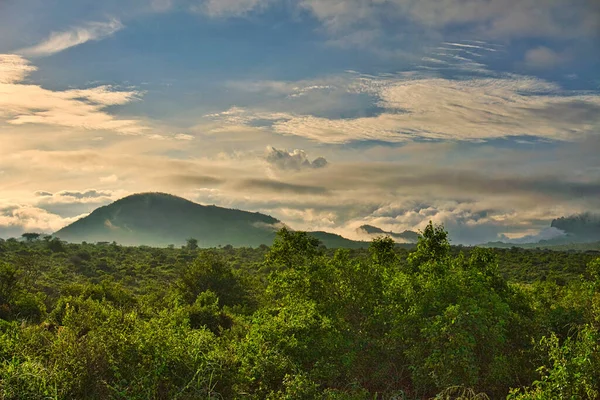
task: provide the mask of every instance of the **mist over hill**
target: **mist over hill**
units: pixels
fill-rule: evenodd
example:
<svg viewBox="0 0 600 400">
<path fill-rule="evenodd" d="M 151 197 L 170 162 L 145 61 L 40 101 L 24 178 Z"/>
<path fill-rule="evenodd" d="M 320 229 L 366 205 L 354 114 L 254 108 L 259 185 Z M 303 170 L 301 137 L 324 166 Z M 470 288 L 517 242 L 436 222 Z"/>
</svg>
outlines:
<svg viewBox="0 0 600 400">
<path fill-rule="evenodd" d="M 227 245 L 238 247 L 256 247 L 263 244 L 269 245 L 274 241 L 276 231 L 285 225 L 277 219 L 265 214 L 198 204 L 176 196 L 162 193 L 143 193 L 129 196 L 97 209 L 87 216 L 57 231 L 54 235 L 69 242 L 93 242 L 114 241 L 124 245 L 166 246 L 172 244 L 178 246 L 184 244 L 188 238 L 196 238 L 200 247 L 215 247 Z M 343 247 L 352 248 L 367 247 L 369 243 L 349 240 L 341 236 L 326 232 L 310 232 L 327 247 Z"/>
<path fill-rule="evenodd" d="M 563 250 L 568 249 L 578 249 L 583 250 L 600 248 L 600 216 L 592 213 L 587 212 L 570 216 L 557 218 L 552 221 L 549 227 L 545 229 L 537 235 L 527 236 L 518 239 L 489 242 L 483 246 L 490 247 L 510 247 L 515 246 L 527 248 L 541 247 L 548 248 L 554 248 Z"/>
<path fill-rule="evenodd" d="M 357 230 L 368 235 L 372 238 L 379 236 L 388 236 L 392 238 L 396 241 L 402 243 L 417 243 L 419 235 L 416 232 L 407 230 L 403 232 L 399 233 L 394 232 L 390 231 L 385 231 L 378 227 L 370 225 L 362 225 Z"/>
</svg>

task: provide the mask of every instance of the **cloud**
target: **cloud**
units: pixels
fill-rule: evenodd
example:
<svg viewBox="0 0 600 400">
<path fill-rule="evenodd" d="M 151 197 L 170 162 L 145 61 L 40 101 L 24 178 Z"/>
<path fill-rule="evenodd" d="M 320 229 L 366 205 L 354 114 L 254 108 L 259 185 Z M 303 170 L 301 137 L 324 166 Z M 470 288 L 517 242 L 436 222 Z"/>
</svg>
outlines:
<svg viewBox="0 0 600 400">
<path fill-rule="evenodd" d="M 89 41 L 97 41 L 105 38 L 124 28 L 124 26 L 118 19 L 113 19 L 103 22 L 89 22 L 81 26 L 73 28 L 67 31 L 61 32 L 52 32 L 49 37 L 37 45 L 19 50 L 17 53 L 29 56 L 48 56 L 85 43 Z"/>
<path fill-rule="evenodd" d="M 569 62 L 571 58 L 570 54 L 563 52 L 561 53 L 544 46 L 540 46 L 529 50 L 525 53 L 524 59 L 524 63 L 527 67 L 537 69 L 547 69 L 556 67 Z"/>
<path fill-rule="evenodd" d="M 119 177 L 115 174 L 110 174 L 112 175 L 104 176 L 99 178 L 99 181 L 105 183 L 113 183 L 118 181 L 119 179 Z"/>
<path fill-rule="evenodd" d="M 102 190 L 89 189 L 85 190 L 66 190 L 58 191 L 54 193 L 45 191 L 41 192 L 36 192 L 36 198 L 30 206 L 41 209 L 51 214 L 54 214 L 63 218 L 69 218 L 81 215 L 86 215 L 98 207 L 111 203 L 115 198 L 115 192 L 108 190 Z M 123 193 L 119 190 L 118 194 Z"/>
<path fill-rule="evenodd" d="M 12 205 L 0 207 L 0 237 L 6 238 L 11 237 L 17 237 L 26 232 L 30 232 L 51 233 L 75 221 L 85 215 L 81 215 L 70 218 L 64 218 L 58 215 L 34 206 L 24 205 Z"/>
<path fill-rule="evenodd" d="M 279 150 L 271 146 L 267 146 L 265 158 L 268 163 L 279 169 L 286 170 L 294 170 L 298 171 L 304 169 L 317 169 L 326 167 L 328 163 L 326 159 L 322 157 L 318 157 L 311 162 L 308 158 L 305 151 L 297 149 L 290 152 L 286 150 Z"/>
<path fill-rule="evenodd" d="M 565 237 L 566 233 L 559 229 L 552 227 L 547 228 L 543 229 L 537 233 L 511 238 L 505 235 L 500 235 L 499 239 L 503 242 L 508 243 L 520 244 L 527 243 L 537 243 L 543 240 L 550 240 Z"/>
<path fill-rule="evenodd" d="M 245 190 L 260 191 L 265 191 L 275 193 L 282 193 L 302 195 L 329 195 L 329 190 L 323 187 L 310 185 L 292 184 L 279 181 L 264 179 L 244 179 L 235 185 L 236 188 Z"/>
<path fill-rule="evenodd" d="M 180 133 L 174 136 L 174 138 L 178 140 L 189 141 L 194 139 L 194 136 L 192 135 Z"/>
<path fill-rule="evenodd" d="M 168 10 L 173 6 L 174 0 L 151 0 L 151 7 L 153 11 L 158 12 L 164 12 Z"/>
<path fill-rule="evenodd" d="M 30 66 L 27 60 L 19 56 L 13 55 L 0 55 L 0 118 L 13 125 L 38 124 L 95 130 L 107 130 L 127 134 L 139 134 L 148 129 L 137 119 L 118 119 L 104 110 L 108 106 L 123 105 L 138 99 L 141 93 L 133 90 L 122 91 L 106 85 L 85 89 L 77 89 L 61 91 L 45 89 L 38 85 L 20 83 L 35 67 Z"/>
<path fill-rule="evenodd" d="M 56 196 L 66 197 L 70 197 L 78 199 L 84 199 L 104 197 L 111 197 L 112 193 L 108 191 L 98 191 L 94 189 L 83 191 L 62 191 L 57 193 Z"/>
<path fill-rule="evenodd" d="M 36 67 L 30 65 L 27 60 L 17 55 L 11 54 L 0 54 L 0 84 L 12 84 L 21 81 L 30 73 L 36 70 Z"/>
<path fill-rule="evenodd" d="M 596 110 L 600 105 L 600 94 L 591 92 L 586 93 L 570 92 L 553 83 L 529 76 L 510 74 L 497 74 L 484 70 L 490 76 L 452 79 L 431 76 L 418 72 L 400 74 L 396 76 L 348 76 L 344 88 L 349 95 L 358 93 L 370 96 L 374 99 L 370 107 L 378 107 L 379 112 L 373 115 L 345 118 L 328 117 L 322 110 L 318 116 L 309 109 L 307 114 L 278 111 L 265 111 L 265 106 L 255 109 L 233 107 L 225 112 L 212 114 L 208 117 L 228 124 L 245 125 L 258 124 L 279 134 L 297 136 L 324 143 L 339 144 L 360 141 L 377 141 L 397 143 L 426 139 L 431 140 L 450 140 L 477 141 L 519 136 L 528 136 L 556 140 L 576 140 L 598 131 L 600 124 L 598 113 L 584 110 Z M 270 82 L 263 87 L 274 87 L 281 91 L 293 84 L 277 85 Z M 291 93 L 302 93 L 302 84 L 298 83 Z M 565 119 L 560 116 L 569 113 L 578 117 Z"/>
<path fill-rule="evenodd" d="M 166 180 L 174 184 L 188 185 L 211 186 L 217 186 L 225 182 L 223 181 L 225 180 L 211 176 L 191 174 L 174 174 L 164 178 Z"/>
<path fill-rule="evenodd" d="M 459 26 L 463 34 L 467 32 L 480 37 L 495 38 L 534 37 L 550 37 L 567 38 L 598 35 L 600 24 L 600 8 L 592 1 L 573 2 L 568 0 L 558 0 L 550 2 L 546 0 L 473 0 L 466 2 L 462 0 L 390 0 L 386 1 L 356 0 L 341 1 L 337 0 L 302 0 L 300 4 L 320 20 L 331 32 L 343 32 L 365 26 L 374 28 L 383 29 L 386 21 L 395 21 L 394 27 L 403 22 L 404 29 L 419 34 L 425 30 L 429 32 L 452 33 Z"/>
<path fill-rule="evenodd" d="M 266 7 L 270 2 L 270 0 L 205 0 L 198 4 L 191 6 L 192 11 L 203 13 L 212 17 L 223 17 L 242 16 L 256 9 L 260 9 Z"/>
</svg>

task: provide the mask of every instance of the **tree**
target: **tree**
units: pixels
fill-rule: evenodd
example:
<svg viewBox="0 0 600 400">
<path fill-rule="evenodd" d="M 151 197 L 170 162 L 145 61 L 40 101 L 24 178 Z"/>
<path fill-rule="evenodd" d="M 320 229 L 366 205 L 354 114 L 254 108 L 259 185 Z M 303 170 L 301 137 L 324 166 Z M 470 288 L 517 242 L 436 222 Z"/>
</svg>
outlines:
<svg viewBox="0 0 600 400">
<path fill-rule="evenodd" d="M 38 233 L 31 232 L 29 233 L 23 233 L 21 236 L 28 242 L 32 242 L 36 240 L 38 240 L 41 235 L 42 234 Z"/>
<path fill-rule="evenodd" d="M 305 232 L 299 232 L 292 231 L 284 227 L 277 232 L 277 236 L 269 252 L 266 256 L 266 264 L 278 268 L 296 268 L 301 266 L 305 266 L 319 254 L 319 247 L 320 241 L 316 238 L 311 236 Z"/>
<path fill-rule="evenodd" d="M 6 304 L 10 303 L 13 299 L 13 294 L 17 291 L 18 287 L 19 279 L 19 272 L 16 267 L 10 264 L 4 262 L 0 262 L 0 305 Z"/>
<path fill-rule="evenodd" d="M 178 289 L 188 304 L 194 303 L 199 295 L 204 292 L 209 290 L 215 293 L 218 297 L 221 305 L 235 305 L 243 295 L 242 291 L 230 267 L 222 257 L 214 251 L 207 250 L 201 252 L 194 262 L 184 269 L 179 278 L 177 285 Z"/>
<path fill-rule="evenodd" d="M 198 240 L 194 238 L 188 238 L 186 242 L 186 248 L 189 250 L 194 250 L 198 249 Z"/>
<path fill-rule="evenodd" d="M 438 264 L 447 261 L 450 253 L 450 245 L 448 239 L 448 233 L 442 225 L 435 225 L 430 221 L 426 228 L 421 232 L 415 251 L 410 255 L 408 261 L 413 267 L 422 269 L 427 264 Z"/>
<path fill-rule="evenodd" d="M 56 237 L 46 243 L 46 245 L 52 252 L 56 253 L 60 252 L 64 252 L 67 250 L 66 249 L 64 244 L 65 243 L 58 238 Z"/>
<path fill-rule="evenodd" d="M 391 237 L 387 236 L 383 236 L 374 239 L 369 247 L 369 251 L 371 255 L 372 260 L 376 265 L 385 266 L 391 265 L 397 261 L 397 257 L 394 251 L 395 246 L 395 242 Z"/>
</svg>

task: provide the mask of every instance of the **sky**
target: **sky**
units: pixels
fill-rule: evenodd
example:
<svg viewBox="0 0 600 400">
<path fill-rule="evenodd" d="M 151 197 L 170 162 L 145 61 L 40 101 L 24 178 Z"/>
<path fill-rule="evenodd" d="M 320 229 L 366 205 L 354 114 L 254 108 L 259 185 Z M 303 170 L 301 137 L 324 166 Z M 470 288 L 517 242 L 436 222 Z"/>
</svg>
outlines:
<svg viewBox="0 0 600 400">
<path fill-rule="evenodd" d="M 50 233 L 119 198 L 138 192 L 167 192 L 201 203 L 266 213 L 281 220 L 294 229 L 330 231 L 356 240 L 364 237 L 358 228 L 366 223 L 393 232 L 422 229 L 430 220 L 445 226 L 453 243 L 473 244 L 491 241 L 534 241 L 562 234 L 549 226 L 552 218 L 600 210 L 600 2 L 591 0 L 4 0 L 0 0 L 0 238 L 33 231 Z"/>
</svg>

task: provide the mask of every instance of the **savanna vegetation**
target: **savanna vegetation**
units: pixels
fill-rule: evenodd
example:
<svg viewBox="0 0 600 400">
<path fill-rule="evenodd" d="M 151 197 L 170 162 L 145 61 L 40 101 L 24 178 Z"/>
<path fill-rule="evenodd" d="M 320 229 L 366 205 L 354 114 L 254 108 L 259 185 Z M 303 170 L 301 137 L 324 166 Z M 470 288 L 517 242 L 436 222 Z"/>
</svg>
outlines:
<svg viewBox="0 0 600 400">
<path fill-rule="evenodd" d="M 512 249 L 451 248 L 443 227 L 428 225 L 414 249 L 398 248 L 390 238 L 375 239 L 368 250 L 326 250 L 317 239 L 302 232 L 280 231 L 271 247 L 200 249 L 191 240 L 181 248 L 123 247 L 115 243 L 67 244 L 53 237 L 25 236 L 0 242 L 0 399 L 429 399 L 487 398 L 530 399 L 598 399 L 600 391 L 600 253 Z"/>
</svg>

